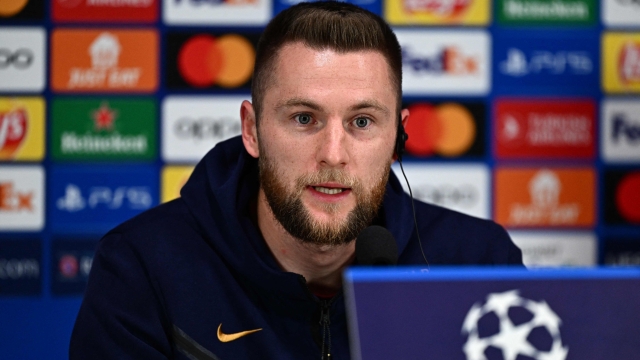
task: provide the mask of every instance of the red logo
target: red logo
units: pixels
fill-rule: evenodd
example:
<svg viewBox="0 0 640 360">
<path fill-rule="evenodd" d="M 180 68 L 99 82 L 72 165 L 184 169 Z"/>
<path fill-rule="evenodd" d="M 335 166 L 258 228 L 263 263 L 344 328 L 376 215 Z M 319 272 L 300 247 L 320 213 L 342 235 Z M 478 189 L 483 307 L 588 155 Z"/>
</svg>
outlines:
<svg viewBox="0 0 640 360">
<path fill-rule="evenodd" d="M 405 10 L 408 12 L 425 12 L 441 17 L 456 17 L 462 14 L 469 6 L 473 0 L 404 0 L 403 2 Z"/>
<path fill-rule="evenodd" d="M 626 220 L 632 223 L 640 224 L 640 172 L 632 172 L 625 176 L 620 182 L 616 190 L 616 205 L 621 216 Z"/>
<path fill-rule="evenodd" d="M 27 122 L 27 114 L 24 108 L 20 108 L 4 113 L 0 112 L 0 159 L 11 159 L 23 142 L 26 137 L 28 120 Z"/>
<path fill-rule="evenodd" d="M 586 158 L 591 158 L 595 156 L 595 128 L 596 116 L 594 103 L 590 100 L 574 100 L 566 101 L 548 100 L 512 100 L 502 99 L 497 101 L 495 108 L 494 133 L 496 141 L 496 157 L 501 158 L 543 158 L 547 157 Z"/>
<path fill-rule="evenodd" d="M 198 35 L 187 40 L 181 48 L 178 55 L 178 70 L 183 79 L 189 84 L 195 87 L 206 87 L 216 84 L 222 87 L 229 88 L 237 87 L 248 81 L 252 74 L 255 57 L 255 51 L 252 44 L 244 37 L 233 34 L 216 37 L 209 35 Z"/>
<path fill-rule="evenodd" d="M 623 47 L 620 53 L 618 66 L 619 76 L 622 82 L 627 84 L 640 82 L 640 44 L 629 41 Z"/>
<path fill-rule="evenodd" d="M 51 0 L 53 21 L 60 22 L 132 22 L 148 23 L 156 21 L 158 17 L 158 0 L 115 0 Z"/>
<path fill-rule="evenodd" d="M 113 129 L 114 122 L 117 116 L 117 111 L 109 108 L 108 103 L 105 102 L 101 104 L 100 108 L 93 112 L 92 116 L 94 120 L 95 126 L 95 131 L 105 130 L 109 131 Z"/>
<path fill-rule="evenodd" d="M 59 271 L 62 276 L 66 278 L 73 278 L 77 276 L 79 267 L 78 261 L 76 257 L 72 255 L 65 255 L 60 258 L 58 265 Z"/>
</svg>

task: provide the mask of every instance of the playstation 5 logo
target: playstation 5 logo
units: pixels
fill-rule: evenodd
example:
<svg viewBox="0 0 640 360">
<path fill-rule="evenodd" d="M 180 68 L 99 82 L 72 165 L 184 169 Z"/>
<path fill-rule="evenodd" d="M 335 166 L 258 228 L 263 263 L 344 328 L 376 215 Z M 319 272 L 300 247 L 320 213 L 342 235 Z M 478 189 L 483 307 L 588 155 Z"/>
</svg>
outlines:
<svg viewBox="0 0 640 360">
<path fill-rule="evenodd" d="M 88 207 L 90 209 L 94 209 L 101 205 L 108 209 L 115 210 L 122 208 L 126 202 L 128 209 L 139 210 L 144 210 L 150 208 L 153 202 L 150 190 L 146 187 L 134 187 L 120 186 L 114 189 L 107 187 L 93 187 L 90 189 L 88 199 L 83 198 L 81 189 L 76 184 L 68 184 L 65 189 L 65 193 L 63 197 L 59 198 L 56 203 L 58 209 L 70 212 L 75 212 L 83 210 Z"/>
<path fill-rule="evenodd" d="M 529 60 L 524 52 L 517 48 L 510 48 L 507 53 L 507 59 L 499 63 L 500 71 L 504 74 L 516 77 L 520 77 L 531 74 L 539 74 L 545 72 L 549 74 L 559 75 L 568 73 L 576 75 L 585 75 L 593 73 L 593 63 L 587 52 L 579 51 L 560 51 L 556 52 L 546 51 L 534 51 Z"/>
</svg>

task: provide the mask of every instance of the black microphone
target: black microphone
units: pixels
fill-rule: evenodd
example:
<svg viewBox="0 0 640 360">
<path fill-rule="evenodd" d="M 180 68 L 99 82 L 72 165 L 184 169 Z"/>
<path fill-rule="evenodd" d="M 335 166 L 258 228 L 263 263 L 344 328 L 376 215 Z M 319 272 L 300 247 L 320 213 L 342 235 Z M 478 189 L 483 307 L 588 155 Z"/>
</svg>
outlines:
<svg viewBox="0 0 640 360">
<path fill-rule="evenodd" d="M 356 258 L 359 265 L 396 265 L 398 257 L 397 245 L 393 236 L 388 230 L 380 226 L 374 225 L 366 228 L 359 234 L 356 240 L 355 248 Z"/>
</svg>

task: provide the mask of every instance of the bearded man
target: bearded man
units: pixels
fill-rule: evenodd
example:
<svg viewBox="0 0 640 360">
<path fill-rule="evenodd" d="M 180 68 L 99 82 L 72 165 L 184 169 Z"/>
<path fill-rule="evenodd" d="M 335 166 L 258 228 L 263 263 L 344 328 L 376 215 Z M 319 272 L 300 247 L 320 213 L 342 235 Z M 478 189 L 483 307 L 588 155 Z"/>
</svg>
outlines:
<svg viewBox="0 0 640 360">
<path fill-rule="evenodd" d="M 399 253 L 398 264 L 424 264 L 414 224 L 411 200 L 390 170 L 401 126 L 408 121 L 409 111 L 401 108 L 402 51 L 394 34 L 382 19 L 355 6 L 336 2 L 299 4 L 277 15 L 266 28 L 258 44 L 252 87 L 252 102 L 241 103 L 242 135 L 215 146 L 196 167 L 178 199 L 151 210 L 115 228 L 101 240 L 94 261 L 86 294 L 73 332 L 70 350 L 71 359 L 349 359 L 349 350 L 341 274 L 346 267 L 356 262 L 354 241 L 360 231 L 372 224 L 384 226 L 394 235 Z M 521 253 L 500 225 L 416 201 L 415 211 L 423 248 L 430 264 L 522 264 Z"/>
</svg>

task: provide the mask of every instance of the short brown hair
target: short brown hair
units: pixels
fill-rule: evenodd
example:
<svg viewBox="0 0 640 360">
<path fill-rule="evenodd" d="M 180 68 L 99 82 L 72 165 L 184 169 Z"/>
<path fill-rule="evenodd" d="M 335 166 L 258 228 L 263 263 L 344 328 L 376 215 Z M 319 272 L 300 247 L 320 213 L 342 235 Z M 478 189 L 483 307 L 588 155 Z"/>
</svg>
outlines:
<svg viewBox="0 0 640 360">
<path fill-rule="evenodd" d="M 265 92 L 272 79 L 276 60 L 280 49 L 288 43 L 300 42 L 313 49 L 321 50 L 330 49 L 340 53 L 367 50 L 378 51 L 386 60 L 390 69 L 391 81 L 397 92 L 397 111 L 400 110 L 402 95 L 401 85 L 402 81 L 402 63 L 401 48 L 395 35 L 387 23 L 377 15 L 351 4 L 334 1 L 320 1 L 322 2 L 301 3 L 286 9 L 272 19 L 261 36 L 257 47 L 252 86 L 252 100 L 257 119 L 260 117 Z"/>
</svg>

